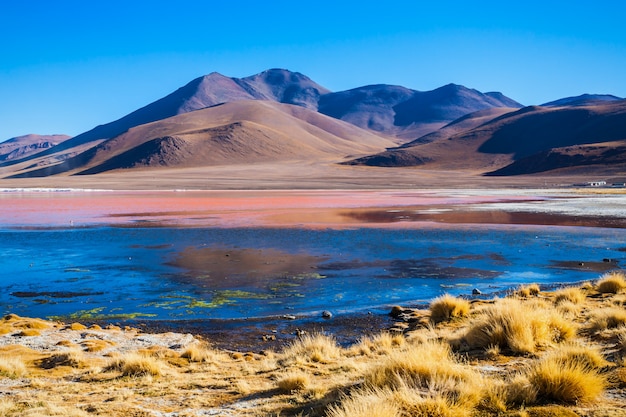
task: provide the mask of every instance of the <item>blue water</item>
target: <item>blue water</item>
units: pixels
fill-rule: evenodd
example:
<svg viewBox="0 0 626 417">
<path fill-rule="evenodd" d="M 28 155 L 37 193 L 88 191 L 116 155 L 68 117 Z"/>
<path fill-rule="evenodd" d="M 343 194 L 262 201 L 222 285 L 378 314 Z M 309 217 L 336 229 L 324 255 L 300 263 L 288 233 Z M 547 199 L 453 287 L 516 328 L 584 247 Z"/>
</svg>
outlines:
<svg viewBox="0 0 626 417">
<path fill-rule="evenodd" d="M 338 230 L 270 229 L 115 228 L 109 227 L 38 230 L 0 229 L 0 312 L 26 316 L 113 320 L 132 317 L 148 320 L 223 319 L 285 315 L 311 315 L 327 309 L 336 313 L 385 309 L 394 304 L 409 305 L 423 303 L 446 292 L 456 295 L 470 294 L 474 287 L 488 294 L 500 293 L 524 283 L 534 282 L 546 285 L 597 279 L 601 272 L 554 266 L 556 262 L 600 262 L 607 257 L 623 264 L 626 253 L 617 249 L 626 246 L 626 230 L 576 227 L 487 227 L 483 226 L 405 230 L 374 229 Z M 273 275 L 214 276 L 211 270 L 190 270 L 172 263 L 188 249 L 217 250 L 258 250 L 262 259 L 265 249 L 296 256 L 308 255 L 315 262 L 303 266 L 301 271 L 277 272 Z"/>
</svg>

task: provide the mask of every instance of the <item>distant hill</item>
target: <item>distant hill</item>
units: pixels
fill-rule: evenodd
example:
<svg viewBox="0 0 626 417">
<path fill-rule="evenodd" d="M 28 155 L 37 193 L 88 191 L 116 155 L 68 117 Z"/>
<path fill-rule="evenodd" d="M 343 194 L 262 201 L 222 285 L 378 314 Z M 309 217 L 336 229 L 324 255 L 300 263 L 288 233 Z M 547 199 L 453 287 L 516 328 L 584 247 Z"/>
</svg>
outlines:
<svg viewBox="0 0 626 417">
<path fill-rule="evenodd" d="M 533 106 L 517 110 L 496 109 L 490 112 L 477 112 L 459 119 L 437 132 L 400 147 L 348 162 L 348 164 L 383 166 L 422 166 L 435 169 L 458 169 L 473 170 L 490 175 L 519 175 L 563 169 L 595 170 L 626 169 L 626 100 L 600 100 L 591 105 L 575 105 L 553 107 Z"/>
<path fill-rule="evenodd" d="M 27 171 L 34 175 L 48 175 L 76 170 L 84 163 L 86 154 L 101 154 L 103 148 L 98 146 L 118 137 L 128 138 L 128 134 L 134 128 L 192 112 L 210 108 L 226 103 L 249 101 L 263 101 L 294 106 L 306 109 L 316 114 L 324 114 L 370 131 L 358 133 L 367 141 L 370 136 L 393 138 L 393 143 L 385 139 L 378 143 L 386 143 L 379 150 L 409 141 L 436 130 L 456 118 L 477 110 L 502 107 L 521 107 L 518 103 L 499 93 L 483 93 L 458 85 L 451 84 L 432 91 L 420 92 L 397 86 L 380 85 L 363 87 L 343 92 L 333 93 L 302 74 L 282 69 L 271 69 L 261 73 L 243 78 L 230 78 L 215 72 L 193 80 L 170 94 L 119 119 L 96 127 L 37 154 L 25 154 L 9 161 L 0 161 L 0 167 L 5 174 L 25 176 Z M 246 119 L 229 121 L 233 128 L 233 132 L 249 132 Z M 218 121 L 206 119 L 197 129 L 219 128 Z M 341 152 L 335 156 L 340 159 L 349 154 L 361 154 L 361 149 L 355 145 L 354 151 Z M 182 146 L 182 143 L 169 139 L 160 146 Z M 285 139 L 289 133 L 278 126 L 278 137 Z M 177 131 L 167 135 L 174 136 L 184 134 Z M 154 134 L 150 139 L 168 136 Z M 262 123 L 270 126 L 274 122 L 270 120 Z M 211 117 L 215 112 L 206 112 Z"/>
<path fill-rule="evenodd" d="M 247 164 L 259 162 L 306 161 L 327 160 L 331 162 L 341 161 L 347 155 L 367 154 L 393 145 L 391 141 L 347 123 L 337 120 L 302 107 L 266 101 L 247 100 L 223 104 L 175 116 L 129 129 L 126 133 L 105 141 L 56 165 L 32 169 L 11 177 L 39 177 L 69 172 L 82 175 L 95 174 L 118 169 L 130 169 L 176 167 L 190 167 L 237 164 Z"/>
<path fill-rule="evenodd" d="M 518 103 L 499 93 L 483 93 L 460 85 L 450 84 L 431 91 L 421 92 L 398 86 L 384 85 L 372 85 L 341 92 L 327 94 L 321 97 L 319 103 L 319 111 L 330 116 L 347 121 L 358 126 L 407 139 L 414 139 L 431 132 L 460 117 L 479 110 L 498 107 L 523 107 Z"/>
<path fill-rule="evenodd" d="M 309 103 L 308 95 L 316 97 L 329 91 L 301 74 L 279 69 L 272 69 L 254 76 L 241 79 L 226 77 L 216 72 L 197 78 L 170 94 L 131 113 L 115 121 L 99 126 L 75 137 L 70 141 L 66 142 L 60 150 L 115 137 L 133 127 L 181 114 L 228 102 L 257 99 L 278 101 L 293 104 Z"/>
<path fill-rule="evenodd" d="M 71 138 L 70 136 L 64 135 L 42 135 L 30 134 L 28 135 L 16 137 L 0 142 L 0 162 L 20 159 L 24 157 L 37 154 L 47 149 L 49 149 Z"/>
<path fill-rule="evenodd" d="M 604 102 L 618 101 L 623 99 L 613 95 L 591 94 L 584 94 L 577 96 L 564 98 L 546 103 L 541 106 L 546 107 L 574 106 L 582 106 L 600 104 Z"/>
</svg>

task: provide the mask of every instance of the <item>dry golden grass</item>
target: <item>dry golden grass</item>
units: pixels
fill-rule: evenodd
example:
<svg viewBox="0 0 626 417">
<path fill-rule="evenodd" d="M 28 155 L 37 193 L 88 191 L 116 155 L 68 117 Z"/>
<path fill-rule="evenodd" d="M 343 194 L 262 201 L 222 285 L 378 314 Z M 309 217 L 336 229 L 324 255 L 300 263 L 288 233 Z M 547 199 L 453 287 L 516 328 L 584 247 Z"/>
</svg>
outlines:
<svg viewBox="0 0 626 417">
<path fill-rule="evenodd" d="M 596 370 L 606 367 L 608 363 L 600 351 L 598 347 L 580 343 L 568 343 L 560 346 L 548 355 L 551 359 L 551 360 L 565 364 L 570 363 L 575 363 L 587 369 Z"/>
<path fill-rule="evenodd" d="M 301 371 L 292 371 L 284 374 L 279 377 L 277 381 L 277 387 L 280 391 L 290 393 L 296 391 L 300 391 L 306 389 L 310 384 L 310 379 L 309 375 Z"/>
<path fill-rule="evenodd" d="M 336 341 L 333 337 L 322 334 L 305 334 L 299 338 L 287 348 L 283 353 L 282 363 L 288 363 L 313 362 L 326 364 L 331 362 L 339 357 L 343 350 L 337 345 Z"/>
<path fill-rule="evenodd" d="M 452 296 L 448 294 L 445 294 L 431 301 L 430 308 L 431 315 L 430 318 L 431 322 L 436 323 L 460 318 L 467 317 L 470 311 L 470 303 L 466 300 Z"/>
<path fill-rule="evenodd" d="M 215 350 L 205 343 L 197 343 L 187 347 L 181 355 L 181 357 L 187 359 L 191 362 L 203 362 L 208 363 L 215 362 L 219 363 L 220 359 L 224 356 L 221 353 Z"/>
<path fill-rule="evenodd" d="M 76 368 L 80 368 L 85 367 L 87 363 L 82 351 L 74 349 L 70 349 L 69 351 L 63 352 L 55 353 L 42 359 L 39 363 L 40 367 L 44 369 L 51 369 L 56 368 L 62 366 L 66 366 Z"/>
<path fill-rule="evenodd" d="M 80 343 L 80 344 L 86 352 L 99 352 L 115 345 L 115 343 L 110 341 L 97 339 L 90 340 L 86 340 Z"/>
<path fill-rule="evenodd" d="M 400 417 L 401 415 L 399 408 L 394 401 L 393 394 L 390 390 L 372 389 L 368 389 L 355 392 L 345 398 L 338 404 L 329 406 L 327 417 Z"/>
<path fill-rule="evenodd" d="M 542 348 L 558 342 L 569 340 L 576 335 L 576 327 L 574 323 L 567 320 L 554 309 L 547 308 L 539 304 L 527 302 L 513 298 L 497 300 L 494 304 L 484 307 L 469 325 L 467 331 L 460 341 L 461 345 L 465 345 L 470 349 L 487 349 L 494 346 L 504 349 L 508 349 L 514 353 L 521 354 L 535 353 L 538 348 Z"/>
<path fill-rule="evenodd" d="M 21 357 L 12 357 L 4 355 L 0 355 L 0 377 L 5 377 L 13 379 L 25 376 L 28 372 L 26 366 L 23 361 Z"/>
<path fill-rule="evenodd" d="M 566 404 L 589 403 L 597 400 L 604 391 L 606 384 L 605 378 L 588 365 L 588 357 L 581 360 L 576 355 L 566 359 L 558 354 L 545 357 L 533 364 L 526 374 L 529 381 L 536 391 L 537 400 L 543 402 Z"/>
<path fill-rule="evenodd" d="M 86 330 L 87 328 L 88 327 L 80 323 L 76 323 L 76 322 L 69 325 L 68 328 L 72 330 L 79 331 Z"/>
<path fill-rule="evenodd" d="M 405 349 L 393 351 L 383 363 L 375 367 L 365 375 L 365 383 L 370 386 L 379 388 L 406 389 L 406 387 L 433 390 L 448 398 L 454 398 L 456 405 L 463 404 L 470 407 L 480 401 L 482 394 L 481 382 L 482 378 L 479 372 L 455 359 L 448 344 L 436 341 L 430 341 L 423 344 L 410 345 Z"/>
<path fill-rule="evenodd" d="M 105 367 L 105 371 L 116 371 L 121 373 L 121 376 L 131 377 L 154 376 L 159 376 L 163 375 L 165 366 L 159 359 L 149 356 L 131 352 L 115 358 Z"/>
<path fill-rule="evenodd" d="M 601 293 L 606 294 L 616 294 L 622 291 L 626 288 L 626 278 L 624 272 L 620 271 L 614 271 L 602 275 L 596 284 L 596 290 Z"/>
<path fill-rule="evenodd" d="M 541 291 L 539 285 L 535 283 L 531 284 L 529 284 L 524 286 L 520 286 L 515 292 L 514 295 L 521 297 L 526 298 L 539 295 Z"/>
<path fill-rule="evenodd" d="M 583 303 L 586 299 L 586 294 L 582 289 L 574 287 L 569 287 L 567 288 L 563 288 L 554 292 L 554 302 L 558 305 L 568 302 L 572 303 L 576 305 Z"/>
<path fill-rule="evenodd" d="M 382 332 L 378 334 L 362 338 L 360 342 L 354 345 L 349 348 L 347 354 L 351 356 L 368 355 L 375 355 L 373 354 L 381 355 L 389 353 L 394 348 L 402 346 L 406 343 L 406 338 L 401 334 L 393 334 L 389 332 Z"/>
<path fill-rule="evenodd" d="M 591 331 L 596 333 L 604 330 L 622 327 L 626 325 L 626 310 L 618 307 L 606 307 L 594 312 L 589 322 L 589 328 Z"/>
</svg>

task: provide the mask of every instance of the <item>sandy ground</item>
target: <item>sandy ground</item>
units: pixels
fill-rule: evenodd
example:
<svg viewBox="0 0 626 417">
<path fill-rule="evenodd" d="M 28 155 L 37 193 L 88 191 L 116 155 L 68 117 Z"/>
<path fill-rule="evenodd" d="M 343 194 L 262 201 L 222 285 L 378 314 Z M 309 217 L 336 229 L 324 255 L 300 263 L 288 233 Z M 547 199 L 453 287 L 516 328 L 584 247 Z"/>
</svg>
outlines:
<svg viewBox="0 0 626 417">
<path fill-rule="evenodd" d="M 568 175 L 560 176 L 539 174 L 524 176 L 500 177 L 482 177 L 479 172 L 458 170 L 438 170 L 419 168 L 390 168 L 347 166 L 326 162 L 292 161 L 279 163 L 254 163 L 242 165 L 228 165 L 178 169 L 168 168 L 121 170 L 103 174 L 76 176 L 60 175 L 43 178 L 17 179 L 0 179 L 0 188 L 31 188 L 35 187 L 130 190 L 161 190 L 184 189 L 206 190 L 317 189 L 381 189 L 494 188 L 532 188 L 568 185 L 595 180 L 604 180 L 608 182 L 625 182 L 626 175 L 607 175 L 601 178 L 590 178 L 586 175 Z M 0 178 L 11 174 L 6 168 L 0 168 Z"/>
</svg>

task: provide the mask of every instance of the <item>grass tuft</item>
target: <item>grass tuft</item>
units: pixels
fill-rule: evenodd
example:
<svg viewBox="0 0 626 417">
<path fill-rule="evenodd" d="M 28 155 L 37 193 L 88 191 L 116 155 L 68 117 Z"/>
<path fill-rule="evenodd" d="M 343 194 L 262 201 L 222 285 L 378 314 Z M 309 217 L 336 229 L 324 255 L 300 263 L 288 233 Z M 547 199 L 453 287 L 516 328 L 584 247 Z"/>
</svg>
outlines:
<svg viewBox="0 0 626 417">
<path fill-rule="evenodd" d="M 572 356 L 567 359 L 557 354 L 548 356 L 536 362 L 526 373 L 528 380 L 537 392 L 537 401 L 549 403 L 554 402 L 562 404 L 590 403 L 598 399 L 603 392 L 606 385 L 605 379 L 596 370 L 591 368 L 585 360 L 581 360 L 576 356 Z"/>
<path fill-rule="evenodd" d="M 554 301 L 556 305 L 559 305 L 568 302 L 572 303 L 577 305 L 583 303 L 586 299 L 586 295 L 584 291 L 579 288 L 573 287 L 569 287 L 567 288 L 563 288 L 554 292 Z"/>
<path fill-rule="evenodd" d="M 540 347 L 548 346 L 553 343 L 565 341 L 574 337 L 576 333 L 576 327 L 574 323 L 563 318 L 556 310 L 544 308 L 539 304 L 533 304 L 512 298 L 499 300 L 495 303 L 484 308 L 470 325 L 462 341 L 471 349 L 487 349 L 494 346 L 504 349 L 508 349 L 514 353 L 519 354 L 534 353 Z"/>
<path fill-rule="evenodd" d="M 462 339 L 469 349 L 488 349 L 494 346 L 504 349 L 508 349 L 517 354 L 526 354 L 536 352 L 538 348 L 548 346 L 554 343 L 568 340 L 576 336 L 576 327 L 573 322 L 567 320 L 554 309 L 544 308 L 541 304 L 525 302 L 514 298 L 500 299 L 495 303 L 484 308 L 470 325 L 465 335 Z"/>
<path fill-rule="evenodd" d="M 71 349 L 70 351 L 64 352 L 52 354 L 52 355 L 41 360 L 40 363 L 41 368 L 46 369 L 51 369 L 56 368 L 62 366 L 66 366 L 74 368 L 80 368 L 85 366 L 85 360 L 83 354 L 80 350 L 75 349 Z"/>
<path fill-rule="evenodd" d="M 20 378 L 27 374 L 27 369 L 24 363 L 20 357 L 16 357 L 1 355 L 0 358 L 0 376 L 12 379 Z"/>
<path fill-rule="evenodd" d="M 337 405 L 330 406 L 327 413 L 327 417 L 400 417 L 401 411 L 393 399 L 393 393 L 389 390 L 383 389 L 370 388 L 357 391 L 346 397 Z"/>
<path fill-rule="evenodd" d="M 626 288 L 626 277 L 623 271 L 613 271 L 602 275 L 596 284 L 596 290 L 601 293 L 606 294 L 616 294 L 620 292 Z"/>
<path fill-rule="evenodd" d="M 322 334 L 306 334 L 300 337 L 284 350 L 281 362 L 285 363 L 305 361 L 306 362 L 315 362 L 324 364 L 331 362 L 341 356 L 342 351 L 333 337 Z"/>
<path fill-rule="evenodd" d="M 520 286 L 515 293 L 515 295 L 523 298 L 527 298 L 532 296 L 536 296 L 540 294 L 541 290 L 539 285 L 535 283 L 531 284 L 529 284 L 524 286 Z"/>
<path fill-rule="evenodd" d="M 470 309 L 470 305 L 468 301 L 460 298 L 454 297 L 448 294 L 445 294 L 431 301 L 430 308 L 431 315 L 430 318 L 431 322 L 438 323 L 455 319 L 466 317 L 468 316 Z"/>
<path fill-rule="evenodd" d="M 290 393 L 296 391 L 300 391 L 306 389 L 310 384 L 310 379 L 308 374 L 301 372 L 295 371 L 284 374 L 279 378 L 277 382 L 277 386 L 279 390 L 286 393 Z"/>
<path fill-rule="evenodd" d="M 191 362 L 206 363 L 219 361 L 220 354 L 214 350 L 208 345 L 203 343 L 194 343 L 196 344 L 189 345 L 181 355 L 181 357 L 187 359 Z"/>
<path fill-rule="evenodd" d="M 159 359 L 152 357 L 130 352 L 112 360 L 105 369 L 105 371 L 120 371 L 122 376 L 132 377 L 153 376 L 161 376 L 164 372 L 164 365 Z"/>
<path fill-rule="evenodd" d="M 615 307 L 608 307 L 600 310 L 593 314 L 589 322 L 589 327 L 592 332 L 596 333 L 605 330 L 626 326 L 626 309 Z"/>
</svg>

